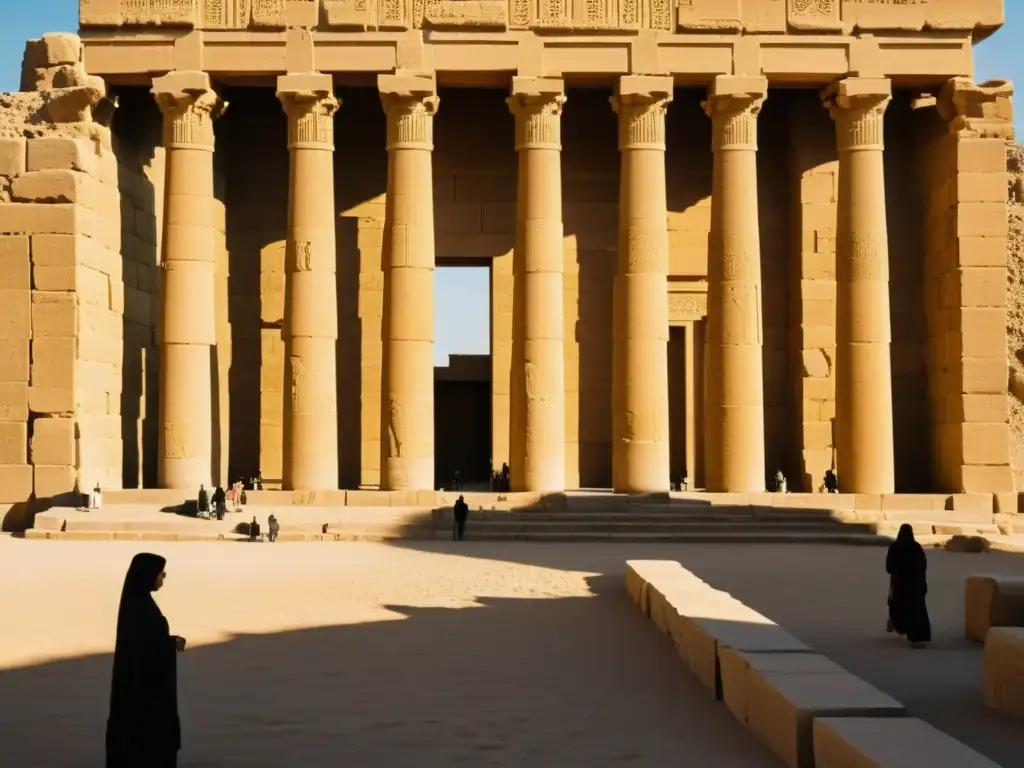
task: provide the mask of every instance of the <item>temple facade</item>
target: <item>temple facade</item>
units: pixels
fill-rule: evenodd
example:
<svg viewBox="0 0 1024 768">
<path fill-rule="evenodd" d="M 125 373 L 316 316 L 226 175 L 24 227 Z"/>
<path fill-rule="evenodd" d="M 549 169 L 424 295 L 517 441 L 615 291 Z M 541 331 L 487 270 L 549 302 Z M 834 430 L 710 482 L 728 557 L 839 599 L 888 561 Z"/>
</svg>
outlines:
<svg viewBox="0 0 1024 768">
<path fill-rule="evenodd" d="M 40 384 L 47 339 L 33 328 L 26 343 L 26 433 L 29 476 L 39 476 L 30 454 L 41 421 L 69 420 L 102 430 L 78 427 L 65 484 L 189 489 L 261 474 L 268 487 L 311 491 L 342 488 L 425 491 L 447 483 L 452 466 L 509 466 L 513 491 L 609 488 L 622 492 L 659 492 L 680 481 L 716 492 L 757 492 L 780 469 L 793 489 L 815 490 L 832 468 L 844 493 L 1012 491 L 1006 397 L 1006 141 L 1012 137 L 1011 85 L 973 82 L 972 45 L 1002 25 L 1002 0 L 611 0 L 599 3 L 493 0 L 81 0 L 80 62 L 25 60 L 25 90 L 62 90 L 60 67 L 83 68 L 114 103 L 106 177 L 119 225 L 102 322 L 75 321 L 73 379 Z M 490 268 L 490 359 L 470 373 L 436 375 L 434 366 L 434 269 L 440 265 Z M 78 307 L 94 304 L 81 255 L 72 255 L 74 285 L 32 281 L 32 307 L 70 290 Z M 31 268 L 45 267 L 45 236 L 0 213 L 3 242 L 25 237 Z M 82 339 L 102 332 L 119 348 L 100 361 L 84 358 Z M 38 392 L 70 388 L 72 406 L 49 407 Z M 31 161 L 36 139 L 28 139 L 25 177 L 54 169 Z M 13 197 L 9 205 L 60 203 L 61 199 Z"/>
</svg>

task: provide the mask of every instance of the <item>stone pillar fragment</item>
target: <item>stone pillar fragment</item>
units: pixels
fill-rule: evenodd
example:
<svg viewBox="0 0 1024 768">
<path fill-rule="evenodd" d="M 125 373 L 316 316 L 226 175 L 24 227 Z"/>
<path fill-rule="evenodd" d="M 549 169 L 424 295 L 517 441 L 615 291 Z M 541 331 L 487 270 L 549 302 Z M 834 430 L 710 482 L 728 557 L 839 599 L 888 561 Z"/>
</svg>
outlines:
<svg viewBox="0 0 1024 768">
<path fill-rule="evenodd" d="M 840 490 L 850 493 L 893 493 L 895 484 L 892 394 L 888 245 L 883 157 L 885 111 L 891 97 L 891 83 L 886 79 L 850 78 L 837 82 L 824 91 L 823 97 L 836 125 L 839 168 L 836 257 L 837 306 L 836 329 L 836 466 Z"/>
<path fill-rule="evenodd" d="M 762 350 L 762 298 L 757 175 L 757 118 L 767 93 L 766 77 L 717 76 L 702 107 L 712 120 L 713 180 L 708 276 L 707 369 L 705 451 L 706 490 L 717 492 L 755 492 L 765 490 L 765 437 Z"/>
<path fill-rule="evenodd" d="M 214 305 L 215 297 L 214 171 L 213 164 L 214 139 L 213 120 L 222 113 L 225 105 L 212 89 L 206 72 L 174 72 L 154 80 L 152 91 L 163 114 L 163 143 L 166 153 L 164 228 L 162 243 L 163 287 L 161 313 L 160 380 L 158 457 L 158 484 L 163 488 L 196 490 L 200 484 L 210 485 L 218 471 L 213 465 L 212 397 L 216 384 L 212 376 L 212 359 L 216 342 Z"/>
<path fill-rule="evenodd" d="M 565 458 L 563 242 L 560 127 L 562 106 L 566 102 L 562 80 L 516 77 L 507 103 L 515 117 L 518 172 L 514 266 L 515 284 L 512 367 L 511 372 L 511 429 L 510 480 L 514 491 L 562 491 L 565 486 Z"/>
<path fill-rule="evenodd" d="M 433 308 L 434 232 L 432 175 L 433 119 L 439 103 L 433 78 L 399 74 L 378 76 L 378 85 L 387 120 L 388 175 L 383 254 L 385 286 L 382 327 L 381 490 L 432 490 L 434 486 L 434 420 L 433 371 L 434 323 Z"/>
<path fill-rule="evenodd" d="M 667 347 L 669 330 L 667 289 L 668 245 L 665 155 L 665 112 L 674 92 L 672 77 L 623 76 L 611 101 L 619 120 L 620 182 L 618 260 L 613 289 L 613 362 L 612 387 L 613 451 L 613 487 L 616 492 L 666 492 L 670 483 Z"/>
<path fill-rule="evenodd" d="M 285 351 L 285 391 L 283 421 L 282 481 L 284 489 L 331 490 L 338 488 L 338 440 L 336 348 L 338 339 L 334 174 L 334 116 L 340 104 L 333 94 L 333 79 L 327 74 L 295 74 L 278 77 L 277 95 L 287 115 L 290 159 L 289 198 L 285 268 L 286 293 L 283 324 Z"/>
</svg>

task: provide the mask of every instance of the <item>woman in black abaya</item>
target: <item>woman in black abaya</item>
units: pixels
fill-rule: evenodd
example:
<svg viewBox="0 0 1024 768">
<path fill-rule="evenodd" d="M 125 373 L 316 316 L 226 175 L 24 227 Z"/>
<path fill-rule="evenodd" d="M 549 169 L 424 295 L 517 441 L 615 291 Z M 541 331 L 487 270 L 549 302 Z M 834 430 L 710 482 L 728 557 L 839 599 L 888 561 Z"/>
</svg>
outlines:
<svg viewBox="0 0 1024 768">
<path fill-rule="evenodd" d="M 184 649 L 185 639 L 170 635 L 168 624 L 151 595 L 163 585 L 165 558 L 153 554 L 140 553 L 132 560 L 125 579 L 118 613 L 116 646 L 114 656 L 110 707 L 106 736 L 106 768 L 174 768 L 180 746 L 180 726 L 177 708 L 176 653 Z"/>
<path fill-rule="evenodd" d="M 908 524 L 902 524 L 896 539 L 890 546 L 887 554 L 886 569 L 890 576 L 889 616 L 892 627 L 898 634 L 903 635 L 917 648 L 931 640 L 931 627 L 926 605 L 927 583 L 926 577 L 927 561 L 924 550 L 914 537 L 912 527 Z"/>
</svg>

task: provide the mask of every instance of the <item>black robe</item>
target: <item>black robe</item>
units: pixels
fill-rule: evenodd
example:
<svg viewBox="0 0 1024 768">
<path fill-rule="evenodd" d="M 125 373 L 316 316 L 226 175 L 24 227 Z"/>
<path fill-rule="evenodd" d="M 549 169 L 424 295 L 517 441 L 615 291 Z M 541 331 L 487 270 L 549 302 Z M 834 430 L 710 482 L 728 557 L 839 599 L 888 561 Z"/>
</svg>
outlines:
<svg viewBox="0 0 1024 768">
<path fill-rule="evenodd" d="M 170 635 L 168 624 L 152 596 L 152 589 L 165 564 L 164 558 L 143 552 L 134 558 L 126 576 L 118 614 L 116 647 L 114 653 L 110 708 L 106 734 L 106 768 L 168 768 L 173 767 L 181 744 L 176 682 L 176 638 Z"/>
<path fill-rule="evenodd" d="M 905 635 L 911 643 L 929 642 L 931 638 L 931 627 L 925 599 L 927 592 L 927 558 L 921 545 L 913 539 L 912 531 L 907 535 L 902 532 L 897 540 L 890 545 L 887 555 L 886 569 L 890 576 L 889 614 L 894 630 L 901 635 Z"/>
</svg>

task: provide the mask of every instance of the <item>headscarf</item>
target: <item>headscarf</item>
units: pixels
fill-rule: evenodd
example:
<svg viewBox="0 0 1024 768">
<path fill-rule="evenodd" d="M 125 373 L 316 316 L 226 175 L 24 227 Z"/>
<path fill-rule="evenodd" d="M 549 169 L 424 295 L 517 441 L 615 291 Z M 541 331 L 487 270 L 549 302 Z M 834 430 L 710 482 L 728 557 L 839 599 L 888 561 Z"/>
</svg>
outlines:
<svg viewBox="0 0 1024 768">
<path fill-rule="evenodd" d="M 165 568 L 166 559 L 158 555 L 150 553 L 139 553 L 132 560 L 125 578 L 120 601 L 117 625 L 117 643 L 131 642 L 139 636 L 141 629 L 153 619 L 154 614 L 159 615 L 159 611 L 152 597 L 156 581 Z"/>
<path fill-rule="evenodd" d="M 909 523 L 905 523 L 900 526 L 897 536 L 897 541 L 905 544 L 914 542 L 916 541 L 914 535 L 913 528 Z"/>
</svg>

